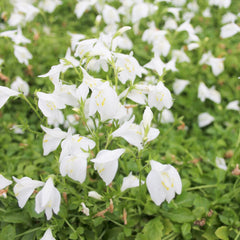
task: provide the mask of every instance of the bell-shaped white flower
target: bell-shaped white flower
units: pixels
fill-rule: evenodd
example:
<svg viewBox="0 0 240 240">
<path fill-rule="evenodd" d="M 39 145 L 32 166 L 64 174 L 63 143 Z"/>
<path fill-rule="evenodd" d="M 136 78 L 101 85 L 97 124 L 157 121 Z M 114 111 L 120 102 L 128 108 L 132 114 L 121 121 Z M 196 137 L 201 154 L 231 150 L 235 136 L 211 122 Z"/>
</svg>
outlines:
<svg viewBox="0 0 240 240">
<path fill-rule="evenodd" d="M 228 38 L 233 36 L 239 32 L 240 32 L 240 27 L 236 24 L 232 22 L 233 23 L 229 23 L 225 25 L 221 28 L 220 37 L 223 38 Z"/>
<path fill-rule="evenodd" d="M 40 181 L 34 180 L 28 177 L 24 177 L 20 179 L 13 177 L 13 178 L 16 183 L 16 184 L 13 189 L 15 195 L 18 201 L 18 204 L 20 208 L 23 208 L 30 197 L 36 188 L 44 185 L 44 183 Z"/>
<path fill-rule="evenodd" d="M 176 169 L 172 166 L 168 164 L 165 165 L 151 159 L 150 163 L 152 168 L 147 177 L 146 182 L 147 188 L 154 203 L 159 206 L 166 199 L 168 203 L 175 197 L 175 193 L 180 194 L 182 190 L 182 185 L 180 177 Z"/>
<path fill-rule="evenodd" d="M 104 121 L 111 119 L 117 119 L 118 117 L 118 113 L 120 110 L 121 106 L 122 106 L 120 102 L 117 94 L 115 90 L 111 87 L 110 88 L 109 82 L 106 82 L 100 86 L 99 87 L 94 89 L 91 96 L 89 104 L 89 115 L 92 116 L 97 110 L 101 116 L 101 120 Z"/>
<path fill-rule="evenodd" d="M 41 127 L 44 131 L 46 134 L 44 135 L 43 142 L 43 148 L 44 152 L 43 155 L 45 156 L 49 154 L 51 152 L 57 149 L 57 148 L 60 143 L 67 135 L 67 133 L 62 131 L 60 128 L 56 128 L 52 129 L 45 127 L 41 125 Z"/>
<path fill-rule="evenodd" d="M 120 69 L 120 71 L 118 74 L 119 80 L 124 84 L 129 80 L 133 83 L 136 77 L 137 76 L 141 77 L 143 73 L 144 74 L 148 73 L 147 72 L 138 62 L 137 59 L 130 54 L 130 55 L 119 53 L 115 53 L 114 55 L 116 58 L 116 67 Z"/>
<path fill-rule="evenodd" d="M 9 97 L 14 96 L 16 96 L 20 94 L 20 93 L 7 87 L 1 86 L 0 87 L 0 108 L 6 103 L 9 98 Z"/>
<path fill-rule="evenodd" d="M 60 0 L 42 0 L 41 2 L 40 0 L 38 7 L 42 9 L 42 10 L 46 12 L 51 13 L 54 11 L 57 6 L 62 4 L 62 1 Z"/>
<path fill-rule="evenodd" d="M 161 109 L 166 108 L 168 109 L 172 107 L 173 103 L 173 102 L 170 91 L 166 88 L 162 82 L 160 82 L 149 92 L 148 97 L 148 103 L 151 108 L 154 107 L 155 107 L 159 110 L 163 110 Z"/>
<path fill-rule="evenodd" d="M 116 149 L 114 150 L 102 150 L 97 154 L 96 158 L 95 158 L 90 161 L 94 162 L 94 166 L 95 170 L 97 170 L 101 178 L 102 178 L 106 185 L 108 185 L 111 183 L 115 176 L 118 168 L 118 160 L 121 155 L 125 152 L 125 149 Z"/>
<path fill-rule="evenodd" d="M 23 64 L 28 65 L 28 60 L 31 59 L 32 59 L 32 55 L 28 50 L 26 47 L 18 46 L 19 45 L 14 45 L 14 54 L 17 59 L 18 59 L 19 63 L 25 63 Z"/>
<path fill-rule="evenodd" d="M 240 111 L 239 100 L 237 100 L 229 102 L 227 106 L 226 105 L 226 109 L 231 110 L 233 110 Z"/>
<path fill-rule="evenodd" d="M 99 194 L 95 191 L 90 191 L 89 193 L 88 191 L 88 196 L 94 198 L 98 200 L 102 200 L 103 196 Z"/>
<path fill-rule="evenodd" d="M 150 128 L 153 117 L 153 114 L 150 108 L 150 107 L 147 106 L 144 111 L 143 116 L 143 121 L 142 119 L 143 126 L 145 129 L 148 128 Z"/>
<path fill-rule="evenodd" d="M 134 116 L 133 118 L 126 122 L 111 134 L 114 137 L 120 137 L 124 138 L 127 142 L 135 146 L 140 150 L 141 149 L 143 149 L 144 144 L 153 140 L 158 136 L 160 132 L 158 129 L 150 127 L 150 128 L 146 130 L 143 125 L 143 120 L 140 125 L 133 123 L 134 119 Z"/>
<path fill-rule="evenodd" d="M 58 214 L 60 208 L 61 196 L 58 190 L 54 186 L 53 181 L 54 180 L 50 177 L 46 182 L 44 186 L 41 191 L 38 192 L 35 199 L 35 211 L 38 213 L 45 211 L 45 213 L 48 221 L 49 220 L 50 220 L 52 216 L 52 211 L 56 214 Z"/>
<path fill-rule="evenodd" d="M 20 77 L 16 77 L 16 79 L 11 85 L 11 89 L 16 90 L 14 91 L 22 92 L 26 97 L 29 93 L 29 87 L 28 83 L 21 78 Z"/>
<path fill-rule="evenodd" d="M 58 95 L 51 93 L 53 94 L 49 94 L 41 92 L 37 92 L 37 95 L 39 99 L 38 104 L 38 105 L 44 116 L 52 118 L 54 116 L 58 114 L 58 110 L 60 109 L 64 109 L 66 106 L 63 100 Z"/>
<path fill-rule="evenodd" d="M 81 201 L 82 208 L 82 212 L 87 216 L 89 216 L 89 208 L 87 208 L 85 204 L 82 202 Z"/>
<path fill-rule="evenodd" d="M 50 228 L 48 228 L 41 239 L 39 240 L 57 240 L 53 237 L 52 232 Z"/>
<path fill-rule="evenodd" d="M 167 109 L 164 109 L 161 114 L 160 117 L 160 122 L 164 124 L 167 123 L 173 123 L 175 121 L 174 118 L 174 117 L 171 111 Z"/>
<path fill-rule="evenodd" d="M 84 182 L 86 178 L 87 168 L 87 159 L 89 155 L 88 153 L 81 152 L 81 153 L 69 155 L 67 155 L 61 158 L 60 165 L 60 172 L 62 176 L 66 176 L 67 175 L 74 180 L 79 182 L 82 183 Z"/>
<path fill-rule="evenodd" d="M 139 179 L 135 176 L 132 175 L 132 172 L 130 172 L 128 176 L 123 178 L 123 182 L 121 188 L 121 192 L 125 191 L 126 189 L 131 188 L 138 187 L 139 185 Z M 144 182 L 142 179 L 141 184 L 144 184 Z"/>
<path fill-rule="evenodd" d="M 10 185 L 11 183 L 12 185 L 12 181 L 7 179 L 1 174 L 0 175 L 0 190 L 1 190 Z"/>
<path fill-rule="evenodd" d="M 189 83 L 189 82 L 188 80 L 176 79 L 174 83 L 173 84 L 173 90 L 176 95 L 179 95 L 185 88 Z"/>
<path fill-rule="evenodd" d="M 102 11 L 103 19 L 106 24 L 109 25 L 113 24 L 120 21 L 120 19 L 117 9 L 116 9 L 113 7 L 107 4 L 104 4 L 104 7 Z"/>
<path fill-rule="evenodd" d="M 227 166 L 225 160 L 223 158 L 217 157 L 216 157 L 215 161 L 218 168 L 222 169 L 226 171 L 227 170 Z"/>
<path fill-rule="evenodd" d="M 199 113 L 198 120 L 198 124 L 200 128 L 202 128 L 210 124 L 214 121 L 214 117 L 209 114 L 210 113 L 205 112 L 200 114 Z"/>
</svg>

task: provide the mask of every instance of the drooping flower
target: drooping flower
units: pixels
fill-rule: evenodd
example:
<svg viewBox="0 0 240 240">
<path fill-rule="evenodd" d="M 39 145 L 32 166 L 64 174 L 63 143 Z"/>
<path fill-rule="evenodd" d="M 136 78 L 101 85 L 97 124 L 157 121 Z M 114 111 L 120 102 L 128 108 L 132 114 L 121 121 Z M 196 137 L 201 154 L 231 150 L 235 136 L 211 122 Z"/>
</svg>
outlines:
<svg viewBox="0 0 240 240">
<path fill-rule="evenodd" d="M 52 129 L 45 127 L 41 125 L 41 127 L 44 131 L 46 134 L 44 135 L 43 142 L 43 148 L 44 152 L 43 155 L 45 156 L 49 154 L 51 152 L 57 149 L 57 148 L 60 143 L 67 135 L 67 133 L 62 131 L 60 128 L 56 128 Z"/>
<path fill-rule="evenodd" d="M 18 59 L 19 63 L 25 63 L 23 64 L 28 65 L 28 60 L 31 59 L 32 59 L 32 55 L 28 50 L 27 48 L 22 46 L 16 45 L 14 45 L 14 54 L 17 59 Z"/>
<path fill-rule="evenodd" d="M 53 237 L 52 232 L 50 228 L 48 228 L 41 239 L 39 240 L 57 240 Z"/>
<path fill-rule="evenodd" d="M 174 83 L 173 84 L 173 90 L 176 95 L 179 95 L 185 88 L 189 83 L 189 82 L 188 80 L 176 79 Z"/>
<path fill-rule="evenodd" d="M 7 179 L 1 174 L 0 175 L 0 190 L 2 190 L 11 184 L 12 184 L 12 181 Z M 3 192 L 2 194 L 6 199 L 7 194 L 6 196 L 6 192 Z"/>
<path fill-rule="evenodd" d="M 115 176 L 118 168 L 118 160 L 121 155 L 125 152 L 125 149 L 116 149 L 114 150 L 102 150 L 97 154 L 96 158 L 95 158 L 90 161 L 94 162 L 94 166 L 95 170 L 97 170 L 101 178 L 102 178 L 106 185 L 108 185 L 111 183 Z"/>
<path fill-rule="evenodd" d="M 229 102 L 227 106 L 226 105 L 226 109 L 231 110 L 233 110 L 240 111 L 239 102 L 239 100 L 237 100 Z"/>
<path fill-rule="evenodd" d="M 123 107 L 120 102 L 118 96 L 116 92 L 109 84 L 109 82 L 105 82 L 105 83 L 94 89 L 90 98 L 89 107 L 89 114 L 90 116 L 94 115 L 96 111 L 98 111 L 100 115 L 102 121 L 105 121 L 111 119 L 119 119 L 119 113 Z"/>
<path fill-rule="evenodd" d="M 11 85 L 11 89 L 16 90 L 14 91 L 22 92 L 26 97 L 29 93 L 29 87 L 28 83 L 21 78 L 20 77 L 16 77 L 16 79 Z"/>
<path fill-rule="evenodd" d="M 138 187 L 139 185 L 139 179 L 135 176 L 132 175 L 132 172 L 130 172 L 128 176 L 123 178 L 123 182 L 121 188 L 121 192 L 125 191 L 126 189 L 131 188 Z M 144 182 L 142 179 L 141 184 L 144 184 Z"/>
<path fill-rule="evenodd" d="M 227 170 L 227 166 L 225 160 L 223 158 L 217 157 L 216 157 L 215 161 L 218 168 L 222 169 L 226 171 Z"/>
<path fill-rule="evenodd" d="M 147 188 L 154 203 L 159 206 L 166 199 L 168 203 L 175 197 L 175 193 L 180 194 L 182 190 L 182 185 L 180 177 L 176 169 L 172 166 L 168 164 L 165 165 L 151 159 L 150 164 L 152 169 L 151 170 L 148 175 L 146 179 L 146 182 Z"/>
<path fill-rule="evenodd" d="M 120 137 L 124 138 L 127 142 L 135 146 L 139 149 L 143 149 L 145 143 L 149 142 L 155 139 L 159 134 L 160 133 L 158 129 L 150 127 L 152 117 L 152 113 L 150 109 L 147 106 L 147 110 L 146 110 L 144 115 L 144 119 L 139 125 L 134 123 L 134 117 L 128 121 L 126 121 L 116 130 L 112 133 L 113 138 L 114 137 Z"/>
<path fill-rule="evenodd" d="M 236 24 L 232 22 L 233 23 L 229 23 L 225 25 L 221 28 L 220 37 L 223 38 L 228 38 L 233 36 L 239 32 L 240 32 L 240 27 Z"/>
<path fill-rule="evenodd" d="M 30 197 L 36 188 L 44 185 L 44 183 L 40 181 L 34 180 L 28 177 L 24 177 L 20 179 L 13 177 L 13 178 L 16 183 L 16 184 L 13 189 L 15 195 L 18 201 L 18 204 L 20 208 L 23 208 Z"/>
<path fill-rule="evenodd" d="M 6 103 L 9 98 L 9 97 L 14 96 L 16 96 L 20 94 L 20 93 L 7 87 L 1 86 L 0 87 L 0 108 Z"/>
<path fill-rule="evenodd" d="M 166 123 L 170 123 L 174 122 L 174 117 L 171 111 L 167 109 L 164 109 L 161 114 L 160 117 L 160 122 L 164 124 Z"/>
<path fill-rule="evenodd" d="M 89 216 L 89 208 L 86 207 L 85 203 L 81 202 L 82 208 L 82 212 L 87 216 Z"/>
<path fill-rule="evenodd" d="M 205 112 L 200 114 L 199 113 L 198 120 L 198 124 L 200 128 L 202 128 L 210 124 L 214 121 L 214 117 L 209 114 L 210 113 Z"/>
<path fill-rule="evenodd" d="M 95 191 L 90 191 L 89 193 L 88 191 L 88 196 L 94 198 L 98 200 L 102 200 L 103 196 L 99 194 Z"/>
<path fill-rule="evenodd" d="M 154 107 L 155 107 L 159 110 L 163 110 L 161 109 L 166 108 L 168 109 L 172 107 L 173 103 L 173 102 L 170 91 L 164 86 L 163 82 L 159 82 L 154 88 L 152 88 L 148 95 L 148 103 L 151 108 Z"/>
<path fill-rule="evenodd" d="M 67 155 L 61 158 L 60 165 L 60 172 L 62 176 L 66 176 L 67 175 L 74 180 L 79 182 L 82 183 L 84 182 L 86 178 L 87 166 L 87 159 L 89 156 L 89 154 L 87 153 L 82 152 L 80 153 L 76 154 Z"/>
<path fill-rule="evenodd" d="M 50 177 L 46 182 L 44 186 L 41 191 L 38 192 L 35 199 L 35 211 L 38 213 L 45 211 L 45 213 L 48 221 L 49 220 L 50 220 L 52 216 L 52 212 L 55 212 L 53 213 L 58 214 L 60 207 L 61 196 L 58 190 L 54 186 L 53 181 L 54 180 Z"/>
</svg>

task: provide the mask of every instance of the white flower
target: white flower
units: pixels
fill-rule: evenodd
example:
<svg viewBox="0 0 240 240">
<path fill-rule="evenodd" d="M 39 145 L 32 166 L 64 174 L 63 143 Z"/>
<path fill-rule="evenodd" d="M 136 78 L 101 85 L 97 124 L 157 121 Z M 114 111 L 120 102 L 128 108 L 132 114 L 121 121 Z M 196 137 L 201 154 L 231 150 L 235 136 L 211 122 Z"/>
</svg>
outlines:
<svg viewBox="0 0 240 240">
<path fill-rule="evenodd" d="M 137 76 L 141 77 L 143 75 L 141 74 L 146 74 L 147 72 L 144 68 L 140 66 L 136 58 L 130 55 L 119 53 L 115 53 L 114 55 L 116 58 L 116 67 L 120 69 L 120 71 L 118 74 L 119 80 L 124 84 L 129 80 L 133 83 L 136 77 Z"/>
<path fill-rule="evenodd" d="M 233 36 L 239 32 L 240 32 L 240 27 L 236 24 L 232 22 L 233 23 L 229 23 L 223 26 L 221 29 L 220 37 L 223 38 L 228 38 Z"/>
<path fill-rule="evenodd" d="M 11 89 L 13 89 L 13 90 L 21 92 L 26 96 L 29 94 L 29 87 L 28 83 L 21 78 L 20 77 L 16 77 L 16 79 L 11 85 Z"/>
<path fill-rule="evenodd" d="M 222 21 L 222 24 L 230 23 L 235 22 L 235 21 L 237 18 L 238 17 L 234 14 L 230 12 L 227 12 L 227 13 L 223 15 L 222 19 L 221 23 Z"/>
<path fill-rule="evenodd" d="M 108 25 L 110 25 L 120 21 L 119 15 L 117 10 L 113 7 L 109 5 L 105 4 L 104 3 L 104 7 L 102 13 L 104 22 Z"/>
<path fill-rule="evenodd" d="M 150 163 L 152 168 L 147 177 L 146 182 L 147 188 L 154 203 L 159 206 L 166 199 L 168 203 L 174 198 L 175 194 L 175 193 L 180 194 L 182 190 L 182 185 L 180 177 L 177 171 L 173 166 L 169 165 L 170 164 L 165 165 L 151 159 Z"/>
<path fill-rule="evenodd" d="M 86 178 L 87 168 L 87 159 L 89 155 L 90 154 L 82 152 L 80 153 L 76 154 L 67 155 L 63 157 L 61 157 L 60 166 L 60 172 L 62 176 L 66 176 L 67 175 L 74 180 L 79 182 L 82 183 L 84 182 Z"/>
<path fill-rule="evenodd" d="M 147 127 L 149 129 L 150 128 L 153 117 L 153 114 L 150 108 L 150 107 L 147 106 L 144 111 L 143 118 L 142 124 L 143 122 L 143 126 L 146 130 Z"/>
<path fill-rule="evenodd" d="M 56 128 L 52 129 L 45 127 L 41 125 L 41 127 L 45 132 L 46 134 L 44 135 L 43 142 L 43 148 L 44 152 L 43 155 L 45 156 L 49 154 L 51 152 L 57 149 L 57 148 L 60 143 L 67 135 L 67 133 L 62 131 L 60 128 Z"/>
<path fill-rule="evenodd" d="M 56 214 L 59 212 L 60 206 L 61 197 L 59 191 L 54 187 L 53 183 L 53 179 L 50 177 L 45 184 L 41 191 L 36 195 L 35 202 L 35 211 L 38 213 L 45 211 L 45 213 L 48 221 L 52 216 L 52 211 Z"/>
<path fill-rule="evenodd" d="M 12 181 L 7 179 L 1 174 L 0 175 L 0 190 L 1 190 L 10 185 L 11 183 L 12 185 Z"/>
<path fill-rule="evenodd" d="M 44 115 L 45 116 L 50 118 L 56 115 L 59 109 L 64 109 L 66 106 L 62 98 L 55 94 L 49 94 L 41 92 L 37 92 L 37 95 L 39 99 L 38 104 L 38 106 Z"/>
<path fill-rule="evenodd" d="M 39 4 L 38 6 L 40 6 L 38 7 L 49 13 L 52 13 L 58 5 L 60 5 L 63 3 L 59 0 L 42 0 Z"/>
<path fill-rule="evenodd" d="M 125 149 L 116 149 L 114 150 L 102 150 L 97 154 L 96 158 L 95 158 L 90 161 L 94 162 L 94 166 L 95 170 L 97 170 L 101 178 L 102 178 L 106 185 L 109 185 L 112 181 L 114 178 L 118 168 L 118 160 L 121 155 L 125 152 Z"/>
<path fill-rule="evenodd" d="M 102 200 L 103 196 L 99 194 L 95 191 L 90 191 L 89 193 L 88 191 L 88 196 L 94 198 L 98 200 Z"/>
<path fill-rule="evenodd" d="M 173 103 L 173 102 L 170 91 L 166 88 L 162 82 L 160 82 L 153 88 L 152 88 L 148 95 L 148 103 L 151 108 L 154 107 L 155 107 L 159 110 L 163 110 L 161 109 L 166 108 L 168 109 L 172 107 Z"/>
<path fill-rule="evenodd" d="M 52 234 L 52 232 L 50 228 L 48 228 L 41 239 L 39 240 L 55 240 L 55 239 Z"/>
<path fill-rule="evenodd" d="M 25 63 L 23 64 L 28 65 L 28 60 L 31 59 L 32 59 L 32 54 L 28 51 L 26 47 L 18 46 L 19 45 L 14 45 L 14 54 L 17 59 L 18 59 L 19 63 Z"/>
<path fill-rule="evenodd" d="M 205 112 L 200 114 L 199 113 L 198 120 L 198 124 L 200 128 L 204 127 L 210 124 L 214 121 L 214 117 L 209 114 L 210 113 Z"/>
<path fill-rule="evenodd" d="M 118 117 L 118 113 L 121 107 L 122 106 L 120 102 L 117 94 L 114 89 L 110 87 L 109 82 L 106 82 L 100 86 L 99 87 L 94 89 L 91 96 L 89 104 L 89 114 L 90 116 L 94 115 L 96 111 L 98 111 L 101 117 L 101 121 L 105 121 L 109 119 L 117 119 Z"/>
<path fill-rule="evenodd" d="M 219 157 L 216 157 L 215 161 L 218 168 L 222 169 L 226 171 L 227 170 L 227 166 L 224 159 Z"/>
<path fill-rule="evenodd" d="M 176 95 L 179 95 L 185 88 L 189 83 L 189 82 L 188 80 L 176 79 L 174 83 L 173 84 L 173 90 Z"/>
<path fill-rule="evenodd" d="M 213 5 L 217 6 L 221 8 L 221 7 L 228 8 L 230 6 L 231 2 L 231 0 L 209 0 L 209 5 Z"/>
<path fill-rule="evenodd" d="M 221 102 L 221 97 L 220 93 L 216 90 L 215 91 L 215 86 L 210 87 L 212 88 L 207 88 L 207 87 L 202 81 L 199 85 L 198 90 L 198 98 L 203 102 L 206 100 L 204 99 L 209 99 L 214 102 L 218 104 Z"/>
<path fill-rule="evenodd" d="M 9 97 L 14 96 L 16 96 L 20 94 L 20 93 L 9 88 L 8 87 L 0 86 L 0 108 L 6 103 L 9 98 Z"/>
<path fill-rule="evenodd" d="M 134 117 L 128 121 L 125 122 L 125 123 L 112 133 L 112 136 L 115 137 L 120 137 L 124 138 L 127 142 L 135 146 L 139 149 L 143 149 L 144 143 L 146 143 L 153 140 L 158 136 L 160 132 L 158 129 L 154 128 L 149 128 L 148 133 L 146 130 L 143 125 L 143 120 L 140 124 L 140 125 L 133 123 L 134 119 Z"/>
<path fill-rule="evenodd" d="M 89 216 L 89 208 L 87 208 L 85 204 L 82 202 L 81 201 L 82 209 L 83 207 L 82 212 L 87 216 Z"/>
<path fill-rule="evenodd" d="M 139 179 L 135 176 L 132 175 L 132 172 L 130 172 L 128 176 L 123 178 L 123 182 L 121 188 L 121 192 L 125 191 L 126 189 L 131 188 L 138 187 L 139 185 Z M 144 184 L 144 181 L 141 181 L 141 184 Z"/>
<path fill-rule="evenodd" d="M 216 58 L 212 57 L 209 59 L 209 63 L 208 63 L 211 67 L 212 71 L 215 76 L 217 76 L 224 71 L 224 63 L 223 63 L 225 59 L 226 58 Z"/>
<path fill-rule="evenodd" d="M 13 189 L 15 195 L 18 201 L 18 204 L 20 208 L 23 208 L 30 197 L 36 188 L 44 185 L 44 183 L 40 181 L 34 180 L 28 177 L 24 177 L 20 179 L 13 177 L 13 178 L 16 183 L 16 184 Z"/>
<path fill-rule="evenodd" d="M 167 109 L 164 109 L 161 114 L 160 121 L 160 122 L 164 124 L 167 123 L 171 123 L 175 121 L 174 118 L 174 117 L 171 111 Z"/>
<path fill-rule="evenodd" d="M 240 111 L 240 107 L 238 106 L 239 104 L 239 100 L 237 100 L 229 102 L 227 106 L 226 105 L 226 109 Z"/>
</svg>

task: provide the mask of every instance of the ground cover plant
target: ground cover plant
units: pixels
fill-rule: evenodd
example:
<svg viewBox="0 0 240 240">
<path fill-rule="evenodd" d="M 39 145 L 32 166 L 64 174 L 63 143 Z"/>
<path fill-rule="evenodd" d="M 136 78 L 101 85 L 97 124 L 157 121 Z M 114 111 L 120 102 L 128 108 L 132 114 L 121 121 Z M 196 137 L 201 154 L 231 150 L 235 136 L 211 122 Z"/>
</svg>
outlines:
<svg viewBox="0 0 240 240">
<path fill-rule="evenodd" d="M 93 0 L 89 1 L 61 0 L 1 0 L 0 5 L 1 18 L 0 29 L 0 222 L 0 239 L 44 240 L 61 239 L 212 239 L 240 239 L 240 179 L 240 115 L 240 64 L 240 2 L 228 0 L 172 0 L 140 1 L 134 0 L 108 1 Z"/>
</svg>

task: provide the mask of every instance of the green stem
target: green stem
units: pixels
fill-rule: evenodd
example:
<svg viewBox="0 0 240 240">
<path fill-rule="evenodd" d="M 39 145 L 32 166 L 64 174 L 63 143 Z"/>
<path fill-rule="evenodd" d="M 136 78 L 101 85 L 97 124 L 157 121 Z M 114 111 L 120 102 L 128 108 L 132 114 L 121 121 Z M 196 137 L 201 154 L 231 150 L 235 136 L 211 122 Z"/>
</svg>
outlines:
<svg viewBox="0 0 240 240">
<path fill-rule="evenodd" d="M 217 184 L 214 184 L 210 185 L 204 185 L 190 188 L 186 189 L 188 191 L 196 190 L 200 189 L 211 188 L 217 187 Z"/>
<path fill-rule="evenodd" d="M 37 231 L 41 229 L 43 227 L 36 227 L 38 228 L 31 229 L 27 231 L 22 233 L 15 236 L 15 238 L 17 238 L 24 235 Z"/>
<path fill-rule="evenodd" d="M 43 121 L 41 117 L 36 109 L 32 104 L 26 97 L 24 94 L 21 94 L 20 97 L 26 101 L 31 108 L 36 114 L 38 118 L 39 118 L 42 123 Z"/>
</svg>

